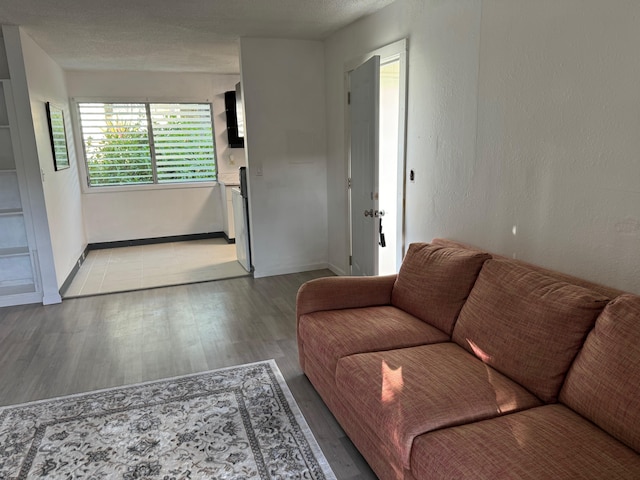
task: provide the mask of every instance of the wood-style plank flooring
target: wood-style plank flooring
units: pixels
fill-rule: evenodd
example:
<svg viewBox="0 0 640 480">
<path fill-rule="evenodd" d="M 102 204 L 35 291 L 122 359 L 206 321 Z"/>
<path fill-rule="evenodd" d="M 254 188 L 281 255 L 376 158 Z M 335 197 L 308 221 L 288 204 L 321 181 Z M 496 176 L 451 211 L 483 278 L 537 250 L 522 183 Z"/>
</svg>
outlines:
<svg viewBox="0 0 640 480">
<path fill-rule="evenodd" d="M 300 284 L 314 278 L 332 275 L 329 270 L 320 271 L 256 279 L 250 277 L 66 300 L 62 304 L 48 306 L 34 305 L 0 308 L 0 405 L 7 405 L 187 374 L 267 359 L 274 358 L 338 479 L 376 479 L 374 474 L 346 436 L 298 366 L 295 330 L 295 297 Z"/>
</svg>

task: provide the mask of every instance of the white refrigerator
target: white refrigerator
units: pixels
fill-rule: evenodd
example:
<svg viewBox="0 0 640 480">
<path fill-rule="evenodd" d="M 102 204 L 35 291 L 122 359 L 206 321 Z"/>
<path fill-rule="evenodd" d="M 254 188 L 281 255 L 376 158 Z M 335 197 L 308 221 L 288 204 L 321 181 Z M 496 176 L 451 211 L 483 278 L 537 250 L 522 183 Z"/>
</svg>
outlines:
<svg viewBox="0 0 640 480">
<path fill-rule="evenodd" d="M 250 245 L 248 219 L 248 205 L 245 197 L 243 197 L 239 186 L 232 188 L 232 205 L 234 217 L 235 235 L 235 241 L 237 257 L 238 262 L 249 272 L 251 272 L 251 264 Z"/>
</svg>

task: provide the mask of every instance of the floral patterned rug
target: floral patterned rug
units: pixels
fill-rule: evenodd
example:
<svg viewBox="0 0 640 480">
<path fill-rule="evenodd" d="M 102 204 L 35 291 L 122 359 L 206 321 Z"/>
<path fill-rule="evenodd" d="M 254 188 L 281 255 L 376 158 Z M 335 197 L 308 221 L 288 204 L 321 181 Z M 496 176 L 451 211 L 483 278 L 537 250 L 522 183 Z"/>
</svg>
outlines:
<svg viewBox="0 0 640 480">
<path fill-rule="evenodd" d="M 0 408 L 0 479 L 146 479 L 171 480 L 194 479 L 291 479 L 336 480 L 334 475 L 304 419 L 275 362 L 271 360 L 193 375 L 13 406 Z"/>
</svg>

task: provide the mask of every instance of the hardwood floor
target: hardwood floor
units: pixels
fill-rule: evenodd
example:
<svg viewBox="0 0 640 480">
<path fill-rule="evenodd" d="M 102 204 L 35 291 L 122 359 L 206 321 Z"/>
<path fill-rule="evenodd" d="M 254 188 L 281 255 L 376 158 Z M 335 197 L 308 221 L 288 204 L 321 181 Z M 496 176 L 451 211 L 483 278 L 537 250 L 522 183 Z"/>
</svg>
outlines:
<svg viewBox="0 0 640 480">
<path fill-rule="evenodd" d="M 256 279 L 248 277 L 140 291 L 64 300 L 63 304 L 47 306 L 35 305 L 0 308 L 0 406 L 187 374 L 272 358 L 276 360 L 292 392 L 338 479 L 376 479 L 374 474 L 346 436 L 298 366 L 295 332 L 295 298 L 299 285 L 314 278 L 332 275 L 329 270 Z"/>
</svg>

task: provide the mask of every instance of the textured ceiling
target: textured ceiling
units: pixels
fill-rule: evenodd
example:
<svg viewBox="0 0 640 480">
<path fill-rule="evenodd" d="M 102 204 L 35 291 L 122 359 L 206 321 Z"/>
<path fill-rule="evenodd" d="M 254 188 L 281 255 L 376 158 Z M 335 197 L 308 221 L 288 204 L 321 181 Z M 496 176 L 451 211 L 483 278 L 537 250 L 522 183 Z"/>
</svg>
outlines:
<svg viewBox="0 0 640 480">
<path fill-rule="evenodd" d="M 238 45 L 240 36 L 276 38 L 322 39 L 344 26 L 391 3 L 394 0 L 110 0 L 0 0 L 0 24 L 19 25 L 62 67 L 69 70 L 128 70 L 239 73 Z"/>
</svg>

